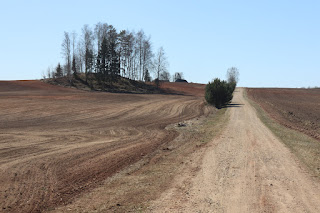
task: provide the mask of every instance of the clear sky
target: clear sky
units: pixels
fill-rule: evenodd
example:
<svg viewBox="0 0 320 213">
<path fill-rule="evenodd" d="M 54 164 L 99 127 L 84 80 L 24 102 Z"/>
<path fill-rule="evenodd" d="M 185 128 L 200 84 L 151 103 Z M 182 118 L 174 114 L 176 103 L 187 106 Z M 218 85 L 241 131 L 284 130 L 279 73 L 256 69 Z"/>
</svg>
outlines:
<svg viewBox="0 0 320 213">
<path fill-rule="evenodd" d="M 0 18 L 1 22 L 0 45 L 0 80 L 40 79 L 44 70 L 49 66 L 55 66 L 59 62 L 64 62 L 61 53 L 61 46 L 64 31 L 81 33 L 81 29 L 85 23 L 92 27 L 98 22 L 111 24 L 118 30 L 127 29 L 136 31 L 143 29 L 146 34 L 151 36 L 154 51 L 163 45 L 170 64 L 169 70 L 171 74 L 175 72 L 183 72 L 185 77 L 189 81 L 200 83 L 206 83 L 216 77 L 224 79 L 228 68 L 234 66 L 240 70 L 240 79 L 239 86 L 254 87 L 297 87 L 320 86 L 320 0 L 254 0 L 250 1 L 242 0 L 208 0 L 204 1 L 200 0 L 127 0 L 115 1 L 103 0 L 99 1 L 43 0 L 0 0 Z"/>
</svg>

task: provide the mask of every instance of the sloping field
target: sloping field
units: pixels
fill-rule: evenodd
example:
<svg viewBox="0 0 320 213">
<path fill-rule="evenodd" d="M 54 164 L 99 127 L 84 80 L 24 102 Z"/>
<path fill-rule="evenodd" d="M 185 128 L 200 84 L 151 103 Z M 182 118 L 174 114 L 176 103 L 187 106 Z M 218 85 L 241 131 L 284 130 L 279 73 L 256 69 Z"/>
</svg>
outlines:
<svg viewBox="0 0 320 213">
<path fill-rule="evenodd" d="M 251 88 L 247 89 L 248 96 L 258 103 L 272 118 L 276 120 L 281 124 L 292 129 L 297 130 L 319 140 L 320 140 L 320 89 L 271 89 Z"/>
<path fill-rule="evenodd" d="M 176 82 L 178 83 L 175 83 L 165 82 L 161 84 L 161 87 L 169 92 L 172 91 L 172 92 L 176 92 L 180 94 L 189 95 L 201 97 L 205 96 L 204 95 L 204 90 L 205 86 L 204 84 L 188 83 Z"/>
<path fill-rule="evenodd" d="M 178 132 L 171 130 L 164 130 L 167 125 L 200 116 L 208 112 L 203 101 L 203 85 L 166 83 L 161 86 L 171 90 L 184 91 L 185 95 L 146 95 L 88 92 L 45 84 L 39 81 L 8 81 L 0 83 L 0 205 L 1 211 L 16 212 L 36 212 L 70 202 L 77 195 L 95 187 L 101 182 L 116 172 L 137 161 L 146 155 L 153 152 L 162 144 L 168 143 L 178 136 Z"/>
</svg>

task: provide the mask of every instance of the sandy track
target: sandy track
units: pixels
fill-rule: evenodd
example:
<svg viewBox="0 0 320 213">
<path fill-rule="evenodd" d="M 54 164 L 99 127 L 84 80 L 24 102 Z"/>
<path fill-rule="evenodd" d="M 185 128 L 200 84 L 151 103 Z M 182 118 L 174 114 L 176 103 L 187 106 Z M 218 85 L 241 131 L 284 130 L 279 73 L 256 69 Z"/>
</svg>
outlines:
<svg viewBox="0 0 320 213">
<path fill-rule="evenodd" d="M 47 209 L 70 202 L 77 195 L 95 187 L 105 179 L 157 149 L 160 145 L 171 141 L 178 136 L 178 132 L 165 130 L 167 125 L 203 115 L 206 111 L 203 102 L 203 96 L 199 94 L 181 95 L 143 95 L 127 94 L 95 93 L 53 86 L 36 81 L 17 81 L 15 82 L 0 82 L 0 207 L 0 211 L 9 212 L 35 212 Z M 201 94 L 203 94 L 203 86 L 197 84 L 197 88 L 202 87 Z"/>
<path fill-rule="evenodd" d="M 228 109 L 228 113 L 230 113 L 230 121 L 220 137 L 208 144 L 207 148 L 204 152 L 202 163 L 198 166 L 194 177 L 188 173 L 181 175 L 177 180 L 174 188 L 163 194 L 160 199 L 154 202 L 150 209 L 154 212 L 320 212 L 320 187 L 319 180 L 315 178 L 304 169 L 293 154 L 261 123 L 254 110 L 243 97 L 243 89 L 237 89 L 233 100 L 234 106 Z"/>
</svg>

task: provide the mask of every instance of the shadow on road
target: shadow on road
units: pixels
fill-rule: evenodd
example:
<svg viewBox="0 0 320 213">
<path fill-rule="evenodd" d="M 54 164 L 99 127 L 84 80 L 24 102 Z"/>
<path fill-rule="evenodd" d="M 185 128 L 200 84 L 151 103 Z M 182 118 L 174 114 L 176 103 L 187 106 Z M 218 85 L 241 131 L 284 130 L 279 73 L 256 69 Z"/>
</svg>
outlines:
<svg viewBox="0 0 320 213">
<path fill-rule="evenodd" d="M 229 104 L 228 104 L 222 107 L 222 108 L 226 108 L 237 107 L 241 107 L 245 104 L 241 104 L 231 103 Z"/>
</svg>

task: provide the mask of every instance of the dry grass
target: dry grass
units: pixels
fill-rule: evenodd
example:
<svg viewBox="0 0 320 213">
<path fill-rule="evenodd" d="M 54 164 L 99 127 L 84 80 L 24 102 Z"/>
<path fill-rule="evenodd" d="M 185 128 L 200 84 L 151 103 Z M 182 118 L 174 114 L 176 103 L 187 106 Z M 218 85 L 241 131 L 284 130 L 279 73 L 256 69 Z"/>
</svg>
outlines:
<svg viewBox="0 0 320 213">
<path fill-rule="evenodd" d="M 270 118 L 270 116 L 255 102 L 250 99 L 246 96 L 245 96 L 251 105 L 255 108 L 258 115 L 262 122 L 282 141 L 298 158 L 302 163 L 306 165 L 311 172 L 317 177 L 320 178 L 320 142 L 315 139 L 297 131 L 293 130 L 281 125 L 274 120 Z"/>
</svg>

